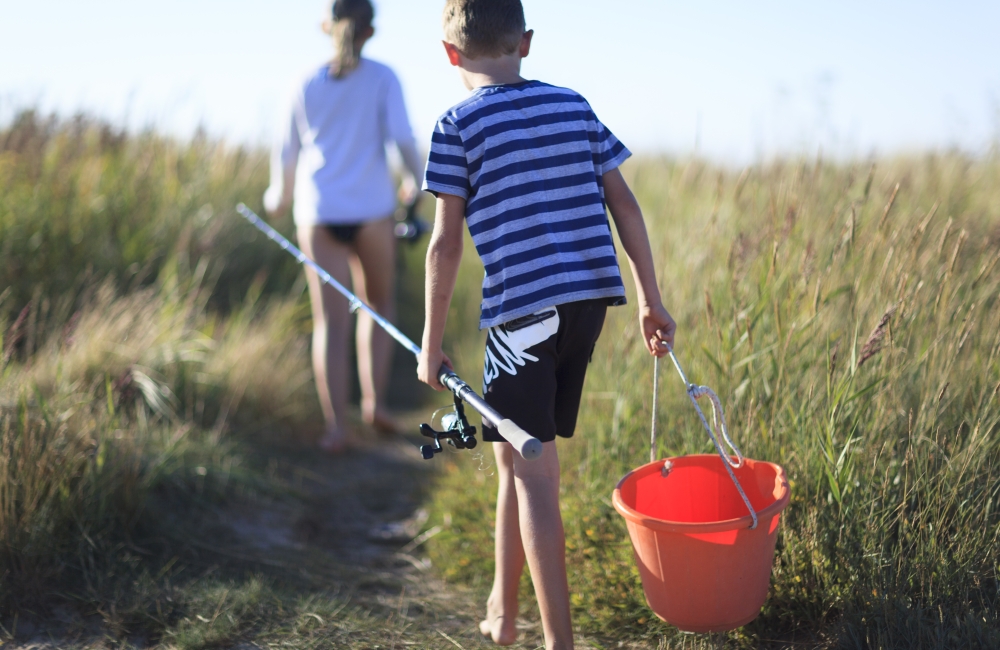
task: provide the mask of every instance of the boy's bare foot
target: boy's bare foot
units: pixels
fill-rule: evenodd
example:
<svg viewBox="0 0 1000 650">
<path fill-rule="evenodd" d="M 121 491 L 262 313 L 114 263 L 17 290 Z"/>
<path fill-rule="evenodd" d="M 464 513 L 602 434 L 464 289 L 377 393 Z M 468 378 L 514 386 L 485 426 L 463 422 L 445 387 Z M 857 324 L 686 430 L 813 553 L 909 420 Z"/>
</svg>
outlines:
<svg viewBox="0 0 1000 650">
<path fill-rule="evenodd" d="M 494 605 L 494 599 L 491 595 L 487 603 L 487 618 L 479 623 L 480 633 L 485 637 L 493 640 L 497 645 L 504 646 L 512 645 L 517 640 L 516 617 L 516 611 L 513 615 L 507 616 L 500 612 L 500 607 Z"/>
<path fill-rule="evenodd" d="M 346 452 L 350 447 L 350 439 L 346 430 L 340 427 L 334 427 L 327 430 L 318 443 L 321 450 L 331 455 L 340 455 Z"/>
</svg>

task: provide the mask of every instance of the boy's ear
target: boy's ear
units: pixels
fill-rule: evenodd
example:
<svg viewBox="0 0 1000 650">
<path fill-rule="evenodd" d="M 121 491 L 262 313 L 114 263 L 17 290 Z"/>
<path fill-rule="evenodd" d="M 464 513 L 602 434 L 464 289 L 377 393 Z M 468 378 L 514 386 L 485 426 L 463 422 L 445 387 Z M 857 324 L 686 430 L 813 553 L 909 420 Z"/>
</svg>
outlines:
<svg viewBox="0 0 1000 650">
<path fill-rule="evenodd" d="M 519 54 L 521 58 L 527 57 L 530 51 L 530 48 L 533 35 L 533 30 L 527 30 L 522 36 L 519 48 Z"/>
<path fill-rule="evenodd" d="M 453 44 L 443 40 L 442 42 L 450 63 L 453 66 L 459 66 L 461 62 L 461 51 Z"/>
</svg>

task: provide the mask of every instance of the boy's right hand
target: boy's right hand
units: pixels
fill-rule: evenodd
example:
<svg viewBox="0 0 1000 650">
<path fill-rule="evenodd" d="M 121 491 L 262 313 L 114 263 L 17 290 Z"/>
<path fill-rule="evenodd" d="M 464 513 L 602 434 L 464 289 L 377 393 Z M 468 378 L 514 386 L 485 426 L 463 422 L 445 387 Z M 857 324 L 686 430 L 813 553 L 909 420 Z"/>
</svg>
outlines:
<svg viewBox="0 0 1000 650">
<path fill-rule="evenodd" d="M 420 381 L 427 384 L 436 390 L 441 391 L 445 390 L 445 387 L 439 382 L 438 375 L 442 365 L 446 366 L 450 369 L 454 369 L 452 363 L 440 348 L 432 350 L 425 346 L 418 357 L 418 363 L 417 374 Z"/>
<path fill-rule="evenodd" d="M 659 357 L 665 356 L 669 351 L 673 349 L 676 330 L 676 324 L 674 320 L 662 305 L 641 307 L 639 315 L 641 332 L 642 332 L 645 345 L 650 354 Z"/>
</svg>

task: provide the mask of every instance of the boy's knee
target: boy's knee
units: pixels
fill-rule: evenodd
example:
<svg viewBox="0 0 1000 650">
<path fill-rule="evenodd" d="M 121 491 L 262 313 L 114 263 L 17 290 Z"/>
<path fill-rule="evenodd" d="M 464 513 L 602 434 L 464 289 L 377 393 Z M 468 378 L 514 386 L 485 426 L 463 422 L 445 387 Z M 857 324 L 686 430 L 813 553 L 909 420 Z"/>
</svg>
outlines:
<svg viewBox="0 0 1000 650">
<path fill-rule="evenodd" d="M 545 478 L 559 480 L 560 470 L 555 441 L 543 442 L 543 451 L 541 456 L 534 460 L 526 460 L 517 453 L 512 451 L 512 461 L 514 474 L 517 478 L 525 480 Z"/>
<path fill-rule="evenodd" d="M 509 443 L 503 442 L 493 442 L 492 445 L 495 459 L 499 468 L 501 469 L 512 470 L 513 466 L 513 448 Z"/>
</svg>

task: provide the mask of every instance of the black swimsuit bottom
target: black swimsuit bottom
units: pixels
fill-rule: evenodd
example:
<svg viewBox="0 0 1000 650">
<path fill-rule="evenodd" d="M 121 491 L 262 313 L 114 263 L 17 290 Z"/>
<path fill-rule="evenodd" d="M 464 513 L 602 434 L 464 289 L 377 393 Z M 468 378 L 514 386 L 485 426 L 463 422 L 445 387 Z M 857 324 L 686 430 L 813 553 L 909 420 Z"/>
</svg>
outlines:
<svg viewBox="0 0 1000 650">
<path fill-rule="evenodd" d="M 352 244 L 355 240 L 358 232 L 363 224 L 322 224 L 323 227 L 338 241 L 346 245 Z"/>
</svg>

